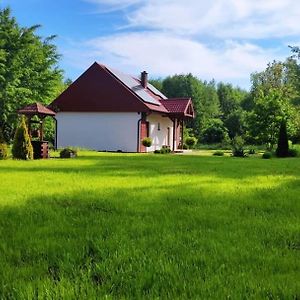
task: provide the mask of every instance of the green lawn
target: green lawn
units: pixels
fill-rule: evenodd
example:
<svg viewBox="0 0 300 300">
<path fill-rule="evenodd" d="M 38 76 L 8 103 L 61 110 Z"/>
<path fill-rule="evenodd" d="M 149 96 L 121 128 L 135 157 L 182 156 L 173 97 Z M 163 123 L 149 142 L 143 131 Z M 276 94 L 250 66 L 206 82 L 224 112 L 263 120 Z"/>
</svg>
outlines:
<svg viewBox="0 0 300 300">
<path fill-rule="evenodd" d="M 93 152 L 81 152 L 77 159 L 55 159 L 40 161 L 0 161 L 0 299 L 92 299 L 107 298 L 218 299 L 300 299 L 300 158 L 263 160 L 259 158 L 240 158 L 185 155 L 104 154 Z"/>
</svg>

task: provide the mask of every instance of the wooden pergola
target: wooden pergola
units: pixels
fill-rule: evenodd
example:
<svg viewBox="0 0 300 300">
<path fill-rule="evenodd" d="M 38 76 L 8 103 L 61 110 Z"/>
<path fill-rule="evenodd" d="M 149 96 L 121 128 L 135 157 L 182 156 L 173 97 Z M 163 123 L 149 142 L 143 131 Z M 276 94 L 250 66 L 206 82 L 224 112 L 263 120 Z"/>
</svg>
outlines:
<svg viewBox="0 0 300 300">
<path fill-rule="evenodd" d="M 49 116 L 53 118 L 56 114 L 55 112 L 41 104 L 37 102 L 29 105 L 18 110 L 18 114 L 26 115 L 27 120 L 28 130 L 33 148 L 34 152 L 34 159 L 44 158 L 48 158 L 49 156 L 48 141 L 44 141 L 44 119 Z M 32 124 L 39 124 L 39 128 L 37 136 L 38 140 L 33 140 L 34 136 L 32 129 Z M 33 120 L 34 116 L 38 116 L 38 120 Z"/>
</svg>

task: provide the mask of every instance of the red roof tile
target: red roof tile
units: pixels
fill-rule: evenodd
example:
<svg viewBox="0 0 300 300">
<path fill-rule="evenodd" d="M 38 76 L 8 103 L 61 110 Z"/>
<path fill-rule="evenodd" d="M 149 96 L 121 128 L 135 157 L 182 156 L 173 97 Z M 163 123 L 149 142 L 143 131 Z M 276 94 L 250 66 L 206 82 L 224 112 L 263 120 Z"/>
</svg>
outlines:
<svg viewBox="0 0 300 300">
<path fill-rule="evenodd" d="M 166 108 L 170 114 L 175 114 L 182 115 L 188 117 L 194 117 L 194 112 L 192 104 L 191 98 L 168 98 L 170 99 L 161 100 L 161 102 Z"/>
<path fill-rule="evenodd" d="M 51 103 L 50 107 L 58 111 L 75 112 L 159 112 L 167 114 L 176 108 L 176 112 L 184 115 L 186 108 L 182 99 L 172 99 L 168 100 L 165 96 L 149 84 L 148 88 L 143 88 L 140 80 L 131 76 L 97 63 L 95 63 L 87 70 L 75 81 L 59 96 Z M 166 100 L 169 104 L 165 105 Z"/>
<path fill-rule="evenodd" d="M 50 116 L 54 116 L 55 114 L 55 112 L 46 107 L 40 103 L 37 102 L 29 105 L 19 110 L 18 109 L 18 113 L 22 114 L 33 115 L 42 115 L 46 116 L 46 115 Z"/>
</svg>

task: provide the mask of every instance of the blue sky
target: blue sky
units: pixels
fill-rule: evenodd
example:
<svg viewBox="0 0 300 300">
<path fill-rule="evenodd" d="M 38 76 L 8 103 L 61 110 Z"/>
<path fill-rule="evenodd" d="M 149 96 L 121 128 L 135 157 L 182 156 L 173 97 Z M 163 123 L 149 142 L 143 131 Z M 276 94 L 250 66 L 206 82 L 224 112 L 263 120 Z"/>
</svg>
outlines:
<svg viewBox="0 0 300 300">
<path fill-rule="evenodd" d="M 146 69 L 152 77 L 162 77 L 178 73 L 192 73 L 202 79 L 209 80 L 213 78 L 248 88 L 250 84 L 250 73 L 264 69 L 270 60 L 282 60 L 290 54 L 289 45 L 298 45 L 300 32 L 299 22 L 300 18 L 300 0 L 217 0 L 211 1 L 191 0 L 27 0 L 0 0 L 1 7 L 10 6 L 14 15 L 23 27 L 38 24 L 44 26 L 39 31 L 39 35 L 46 36 L 54 34 L 58 35 L 56 42 L 59 51 L 62 55 L 60 65 L 65 71 L 65 76 L 74 80 L 95 60 L 135 75 Z"/>
</svg>

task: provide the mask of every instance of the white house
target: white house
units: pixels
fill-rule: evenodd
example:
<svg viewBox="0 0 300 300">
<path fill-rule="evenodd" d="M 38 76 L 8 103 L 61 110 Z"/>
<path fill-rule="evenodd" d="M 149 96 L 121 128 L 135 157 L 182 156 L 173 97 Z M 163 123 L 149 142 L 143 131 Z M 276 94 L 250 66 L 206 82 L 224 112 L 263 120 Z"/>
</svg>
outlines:
<svg viewBox="0 0 300 300">
<path fill-rule="evenodd" d="M 184 119 L 195 117 L 191 98 L 175 98 L 169 99 L 148 82 L 148 74 L 142 71 L 140 80 L 136 78 L 95 62 L 91 67 L 87 70 L 59 96 L 51 103 L 50 107 L 57 112 L 56 117 L 57 122 L 56 131 L 56 147 L 77 146 L 102 151 L 145 152 L 160 149 L 163 145 L 168 146 L 173 150 L 179 149 L 182 145 L 182 131 Z M 150 137 L 152 141 L 152 146 L 148 148 L 144 147 L 141 142 L 144 137 Z"/>
</svg>

